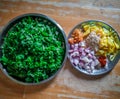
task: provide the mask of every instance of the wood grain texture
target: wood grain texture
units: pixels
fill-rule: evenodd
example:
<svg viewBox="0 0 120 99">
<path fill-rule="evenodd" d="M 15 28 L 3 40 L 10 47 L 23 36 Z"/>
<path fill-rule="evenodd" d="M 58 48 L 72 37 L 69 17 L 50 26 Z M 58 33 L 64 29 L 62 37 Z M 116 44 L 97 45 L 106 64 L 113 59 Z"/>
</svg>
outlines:
<svg viewBox="0 0 120 99">
<path fill-rule="evenodd" d="M 104 76 L 97 79 L 98 78 L 93 78 L 87 77 L 81 74 L 73 68 L 70 64 L 68 60 L 67 61 L 64 67 L 56 77 L 51 81 L 41 86 L 40 85 L 34 86 L 25 86 L 17 84 L 13 82 L 9 79 L 0 71 L 0 99 L 92 99 L 120 99 L 120 60 L 117 64 L 113 70 L 108 74 Z M 90 19 L 95 19 L 102 20 L 112 25 L 118 32 L 120 35 L 120 0 L 0 0 L 0 31 L 3 31 L 2 30 L 7 23 L 12 19 L 17 16 L 26 13 L 41 13 L 45 14 L 49 16 L 58 22 L 63 28 L 67 35 L 73 27 L 74 26 L 80 22 Z"/>
</svg>

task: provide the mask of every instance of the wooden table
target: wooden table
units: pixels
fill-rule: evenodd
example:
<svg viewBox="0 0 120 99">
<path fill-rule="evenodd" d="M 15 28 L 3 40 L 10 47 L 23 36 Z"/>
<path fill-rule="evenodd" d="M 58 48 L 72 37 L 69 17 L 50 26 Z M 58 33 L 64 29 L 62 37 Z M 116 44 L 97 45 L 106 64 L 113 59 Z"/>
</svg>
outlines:
<svg viewBox="0 0 120 99">
<path fill-rule="evenodd" d="M 68 60 L 67 61 L 64 67 L 57 76 L 57 77 L 50 82 L 41 86 L 40 85 L 34 86 L 25 86 L 17 84 L 8 79 L 0 70 L 0 99 L 92 99 L 120 99 L 120 60 L 117 64 L 113 70 L 108 74 L 99 79 L 86 77 L 84 76 L 74 69 L 73 69 Z M 118 0 L 39 0 L 41 1 L 35 0 L 23 0 L 25 1 L 19 0 L 0 0 L 0 32 L 6 24 L 13 18 L 19 15 L 26 13 L 42 13 L 47 15 L 51 17 L 55 20 L 62 26 L 66 33 L 67 36 L 69 32 L 76 24 L 85 20 L 91 19 L 95 19 L 102 20 L 112 25 L 118 32 L 120 35 L 120 1 Z"/>
</svg>

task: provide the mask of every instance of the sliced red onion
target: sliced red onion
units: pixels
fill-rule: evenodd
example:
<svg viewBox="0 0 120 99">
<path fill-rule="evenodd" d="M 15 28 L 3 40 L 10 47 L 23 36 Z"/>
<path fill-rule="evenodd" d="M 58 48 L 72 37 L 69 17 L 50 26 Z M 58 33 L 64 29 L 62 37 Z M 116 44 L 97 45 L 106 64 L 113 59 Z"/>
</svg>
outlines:
<svg viewBox="0 0 120 99">
<path fill-rule="evenodd" d="M 95 62 L 93 60 L 91 63 L 91 67 L 94 67 L 95 66 Z"/>
<path fill-rule="evenodd" d="M 79 66 L 84 67 L 85 66 L 85 62 L 81 60 L 79 60 Z"/>
<path fill-rule="evenodd" d="M 86 53 L 90 53 L 92 51 L 88 48 L 86 48 L 85 51 Z"/>
<path fill-rule="evenodd" d="M 90 49 L 90 47 L 86 48 L 82 46 L 86 46 L 85 41 L 82 42 L 71 45 L 70 44 L 69 57 L 71 61 L 72 64 L 73 62 L 74 66 L 78 66 L 80 68 L 84 68 L 87 72 L 91 73 L 95 68 L 95 66 L 99 64 L 99 62 L 95 55 L 95 52 Z"/>
<path fill-rule="evenodd" d="M 93 55 L 95 55 L 95 52 L 93 51 L 89 52 Z"/>
<path fill-rule="evenodd" d="M 78 56 L 79 56 L 79 52 L 77 51 L 75 52 L 73 52 L 73 57 Z"/>
<path fill-rule="evenodd" d="M 71 44 L 70 47 L 70 49 L 74 49 L 74 44 Z"/>
<path fill-rule="evenodd" d="M 79 60 L 77 59 L 73 59 L 73 63 L 75 66 L 79 65 Z"/>
<path fill-rule="evenodd" d="M 79 47 L 83 47 L 86 46 L 85 41 L 81 41 L 83 42 L 79 42 Z"/>
<path fill-rule="evenodd" d="M 69 56 L 72 58 L 76 57 L 75 56 L 72 52 Z"/>
<path fill-rule="evenodd" d="M 82 57 L 84 58 L 80 59 L 87 63 L 91 62 L 90 61 L 87 57 Z"/>
<path fill-rule="evenodd" d="M 88 66 L 85 67 L 87 68 L 85 69 L 90 70 L 90 67 Z"/>
<path fill-rule="evenodd" d="M 89 53 L 88 56 L 88 58 L 93 58 L 93 55 Z"/>
<path fill-rule="evenodd" d="M 85 63 L 85 67 L 89 66 L 89 63 Z"/>
<path fill-rule="evenodd" d="M 99 59 L 97 59 L 93 62 L 95 62 L 95 66 L 101 63 L 97 60 Z"/>
<path fill-rule="evenodd" d="M 94 70 L 95 68 L 96 67 L 91 65 L 91 70 Z"/>
<path fill-rule="evenodd" d="M 81 56 L 86 56 L 86 53 L 83 51 L 81 54 Z"/>
<path fill-rule="evenodd" d="M 73 45 L 76 47 L 80 47 L 78 45 L 80 44 L 77 43 Z"/>
<path fill-rule="evenodd" d="M 70 54 L 74 52 L 75 51 L 71 49 L 71 50 L 68 51 L 69 53 Z"/>
<path fill-rule="evenodd" d="M 74 51 L 78 51 L 78 47 L 74 47 Z"/>
<path fill-rule="evenodd" d="M 95 61 L 97 59 L 96 56 L 93 55 L 92 59 Z"/>
<path fill-rule="evenodd" d="M 83 52 L 85 48 L 80 47 L 79 50 L 79 52 Z"/>
<path fill-rule="evenodd" d="M 75 57 L 75 54 L 74 55 L 73 53 L 69 55 L 73 58 Z"/>
</svg>

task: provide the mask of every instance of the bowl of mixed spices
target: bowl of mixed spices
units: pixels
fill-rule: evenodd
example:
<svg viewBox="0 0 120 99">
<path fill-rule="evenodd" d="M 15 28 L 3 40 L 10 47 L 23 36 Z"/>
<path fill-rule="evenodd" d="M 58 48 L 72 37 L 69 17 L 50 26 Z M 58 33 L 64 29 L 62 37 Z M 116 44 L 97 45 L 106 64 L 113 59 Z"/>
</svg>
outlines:
<svg viewBox="0 0 120 99">
<path fill-rule="evenodd" d="M 84 74 L 93 76 L 105 74 L 112 70 L 115 66 L 119 60 L 120 58 L 120 37 L 113 27 L 106 23 L 102 21 L 94 20 L 89 20 L 78 24 L 71 30 L 69 34 L 68 39 L 69 44 L 68 45 L 69 51 L 68 57 L 73 67 L 79 71 L 80 72 L 84 73 Z"/>
</svg>

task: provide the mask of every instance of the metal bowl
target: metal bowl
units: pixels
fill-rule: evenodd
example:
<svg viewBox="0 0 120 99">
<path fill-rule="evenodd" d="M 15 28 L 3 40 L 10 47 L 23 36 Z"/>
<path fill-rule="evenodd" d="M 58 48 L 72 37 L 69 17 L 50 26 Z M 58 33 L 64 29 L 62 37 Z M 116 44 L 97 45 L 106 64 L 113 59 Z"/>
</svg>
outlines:
<svg viewBox="0 0 120 99">
<path fill-rule="evenodd" d="M 68 58 L 69 58 L 71 64 L 75 69 L 84 74 L 88 76 L 100 76 L 106 74 L 112 70 L 118 62 L 120 58 L 120 50 L 119 50 L 117 55 L 116 56 L 113 61 L 108 60 L 107 65 L 108 68 L 103 68 L 99 70 L 95 70 L 91 73 L 88 73 L 86 70 L 78 68 L 79 67 L 74 66 L 74 65 L 71 61 L 68 54 Z M 119 35 L 114 28 L 110 25 L 102 21 L 98 20 L 87 20 L 89 21 L 85 21 L 78 24 L 71 30 L 68 36 L 68 40 L 71 36 L 71 35 L 76 28 L 82 28 L 82 25 L 88 23 L 93 22 L 97 24 L 98 23 L 105 26 L 109 27 L 114 31 L 115 31 L 116 34 L 120 42 L 120 36 Z M 68 51 L 70 48 L 70 44 L 68 44 Z"/>
<path fill-rule="evenodd" d="M 0 47 L 4 42 L 4 38 L 7 34 L 8 30 L 14 25 L 22 19 L 29 16 L 32 17 L 38 17 L 44 19 L 42 20 L 47 20 L 47 21 L 52 23 L 53 24 L 59 29 L 60 33 L 62 33 L 64 40 L 64 42 L 63 42 L 65 46 L 64 45 L 65 49 L 65 52 L 63 61 L 60 67 L 54 75 L 45 80 L 41 81 L 38 83 L 29 83 L 23 82 L 14 78 L 8 74 L 8 73 L 2 64 L 3 63 L 0 63 L 0 67 L 4 74 L 13 81 L 15 81 L 17 83 L 24 85 L 36 85 L 45 83 L 49 81 L 55 77 L 62 68 L 66 60 L 67 56 L 67 44 L 68 46 L 66 36 L 64 30 L 62 28 L 56 21 L 49 17 L 45 15 L 36 13 L 27 13 L 29 14 L 24 14 L 17 17 L 16 17 L 9 22 L 8 23 L 3 30 L 2 33 L 0 37 Z M 2 49 L 0 49 L 0 57 L 2 57 Z"/>
</svg>

